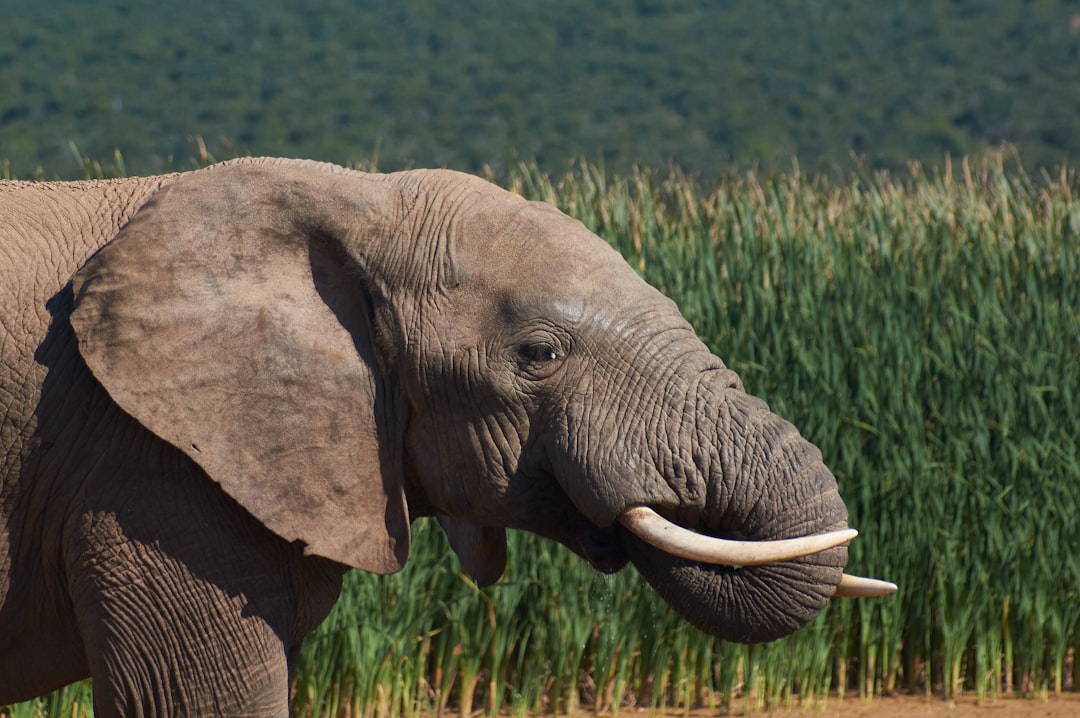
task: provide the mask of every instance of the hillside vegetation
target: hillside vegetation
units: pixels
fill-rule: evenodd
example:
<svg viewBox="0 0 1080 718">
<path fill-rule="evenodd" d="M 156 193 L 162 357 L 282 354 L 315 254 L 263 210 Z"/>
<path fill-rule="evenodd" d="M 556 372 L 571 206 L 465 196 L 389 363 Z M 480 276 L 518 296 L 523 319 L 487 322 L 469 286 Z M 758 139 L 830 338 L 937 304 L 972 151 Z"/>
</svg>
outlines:
<svg viewBox="0 0 1080 718">
<path fill-rule="evenodd" d="M 719 2 L 675 0 L 505 2 L 501 0 L 192 0 L 182 3 L 133 3 L 122 0 L 2 0 L 0 15 L 0 156 L 12 176 L 74 177 L 78 169 L 69 145 L 98 159 L 120 151 L 131 174 L 189 167 L 202 150 L 194 138 L 201 136 L 210 155 L 273 154 L 346 162 L 377 160 L 381 169 L 437 165 L 478 172 L 485 164 L 504 170 L 521 157 L 550 172 L 564 172 L 575 157 L 598 161 L 617 171 L 676 164 L 685 171 L 715 177 L 752 166 L 788 169 L 796 156 L 805 171 L 850 171 L 852 151 L 870 168 L 902 169 L 913 159 L 928 166 L 1004 143 L 1016 145 L 1028 168 L 1053 167 L 1080 150 L 1080 112 L 1080 7 L 1064 0 L 931 0 L 895 3 L 825 0 Z"/>
</svg>

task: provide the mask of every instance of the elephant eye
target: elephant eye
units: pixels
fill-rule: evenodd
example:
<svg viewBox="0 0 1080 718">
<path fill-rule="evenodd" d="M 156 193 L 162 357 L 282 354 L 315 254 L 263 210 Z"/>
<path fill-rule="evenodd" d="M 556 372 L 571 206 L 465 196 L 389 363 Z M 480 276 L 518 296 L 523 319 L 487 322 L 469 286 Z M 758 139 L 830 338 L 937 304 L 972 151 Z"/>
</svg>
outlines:
<svg viewBox="0 0 1080 718">
<path fill-rule="evenodd" d="M 546 379 L 558 372 L 571 352 L 572 341 L 566 332 L 554 327 L 544 327 L 519 338 L 512 348 L 518 370 L 528 377 L 539 380 Z"/>
<path fill-rule="evenodd" d="M 542 343 L 531 343 L 523 344 L 518 347 L 518 352 L 519 356 L 524 363 L 535 365 L 539 365 L 555 361 L 559 358 L 559 354 L 551 344 Z"/>
</svg>

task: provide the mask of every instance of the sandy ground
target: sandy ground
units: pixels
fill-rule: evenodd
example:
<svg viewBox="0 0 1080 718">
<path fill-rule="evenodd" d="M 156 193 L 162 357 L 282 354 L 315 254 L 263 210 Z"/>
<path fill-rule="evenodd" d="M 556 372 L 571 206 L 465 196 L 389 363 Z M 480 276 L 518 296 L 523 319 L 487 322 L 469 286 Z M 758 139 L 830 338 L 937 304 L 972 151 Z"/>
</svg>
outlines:
<svg viewBox="0 0 1080 718">
<path fill-rule="evenodd" d="M 827 702 L 811 707 L 800 707 L 771 711 L 758 711 L 746 712 L 746 706 L 739 704 L 734 705 L 730 716 L 757 716 L 761 718 L 1012 718 L 1080 718 L 1080 693 L 1069 693 L 1043 700 L 1031 699 L 999 698 L 979 704 L 974 695 L 962 697 L 953 701 L 922 696 L 877 697 L 867 702 L 856 697 L 845 697 L 842 701 L 832 696 Z M 688 713 L 671 713 L 664 717 L 687 716 L 691 718 L 714 718 L 724 714 L 708 711 L 692 711 Z M 646 716 L 646 711 L 631 714 Z M 620 711 L 620 716 L 627 715 L 626 711 Z"/>
</svg>

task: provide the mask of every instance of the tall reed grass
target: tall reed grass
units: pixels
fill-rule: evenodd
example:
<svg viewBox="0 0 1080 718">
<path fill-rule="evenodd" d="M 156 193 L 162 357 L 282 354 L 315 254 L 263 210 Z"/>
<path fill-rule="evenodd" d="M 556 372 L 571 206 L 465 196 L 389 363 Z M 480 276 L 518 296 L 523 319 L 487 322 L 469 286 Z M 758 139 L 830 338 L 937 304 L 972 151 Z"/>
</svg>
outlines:
<svg viewBox="0 0 1080 718">
<path fill-rule="evenodd" d="M 683 707 L 742 701 L 759 708 L 817 700 L 840 688 L 868 696 L 901 690 L 954 695 L 1042 694 L 1080 688 L 1080 557 L 1080 205 L 1076 175 L 1030 177 L 1001 157 L 928 175 L 916 166 L 903 182 L 880 174 L 837 184 L 803 178 L 797 171 L 765 179 L 751 175 L 704 187 L 676 171 L 613 177 L 588 163 L 555 180 L 526 165 L 500 181 L 526 196 L 553 203 L 611 241 L 646 279 L 674 298 L 706 343 L 741 374 L 749 390 L 765 398 L 824 451 L 861 534 L 850 550 L 850 570 L 895 579 L 902 591 L 887 599 L 833 602 L 808 628 L 772 645 L 744 647 L 711 640 L 676 619 L 631 571 L 600 577 L 559 547 L 526 535 L 512 536 L 510 570 L 500 585 L 480 591 L 463 575 L 435 529 L 421 528 L 419 548 L 404 574 L 389 581 L 355 574 L 345 599 L 307 649 L 302 677 L 313 712 L 340 710 L 320 692 L 343 681 L 309 680 L 311 664 L 329 675 L 342 631 L 362 631 L 387 673 L 377 688 L 348 691 L 354 713 L 417 714 L 447 707 L 523 713 L 570 712 L 581 705 L 612 713 L 625 704 Z M 365 658 L 345 673 L 370 676 Z"/>
<path fill-rule="evenodd" d="M 610 577 L 598 575 L 560 546 L 525 534 L 512 535 L 507 575 L 494 587 L 480 590 L 464 575 L 436 526 L 418 525 L 412 557 L 402 574 L 382 578 L 354 572 L 330 618 L 306 644 L 296 680 L 299 712 L 306 715 L 414 715 L 457 711 L 527 715 L 589 708 L 615 713 L 622 706 L 717 707 L 739 701 L 756 708 L 817 701 L 840 688 L 868 696 L 901 690 L 954 695 L 1044 694 L 1080 688 L 1080 305 L 1080 184 L 1072 173 L 1032 178 L 999 158 L 928 174 L 915 167 L 903 182 L 880 174 L 837 185 L 798 174 L 734 177 L 707 187 L 675 171 L 614 176 L 586 163 L 555 179 L 524 165 L 499 181 L 524 195 L 555 204 L 612 242 L 644 277 L 674 299 L 708 345 L 742 376 L 746 385 L 818 445 L 837 478 L 859 536 L 850 549 L 849 571 L 896 580 L 902 590 L 888 599 L 833 601 L 810 626 L 774 644 L 747 647 L 711 640 L 676 618 L 630 569 Z"/>
</svg>

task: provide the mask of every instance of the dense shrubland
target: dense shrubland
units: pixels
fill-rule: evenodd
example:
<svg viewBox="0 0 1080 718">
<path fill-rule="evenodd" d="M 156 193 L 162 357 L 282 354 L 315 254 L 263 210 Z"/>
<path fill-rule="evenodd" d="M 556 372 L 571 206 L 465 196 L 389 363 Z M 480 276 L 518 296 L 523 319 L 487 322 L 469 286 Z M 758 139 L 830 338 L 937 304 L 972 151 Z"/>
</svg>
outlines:
<svg viewBox="0 0 1080 718">
<path fill-rule="evenodd" d="M 625 174 L 635 166 L 664 167 L 669 163 L 713 179 L 751 166 L 788 168 L 793 156 L 812 171 L 844 172 L 854 151 L 871 168 L 904 169 L 910 159 L 937 166 L 946 155 L 972 155 L 1004 142 L 1017 146 L 1029 167 L 1053 167 L 1080 150 L 1075 118 L 1080 116 L 1080 14 L 1074 4 L 1060 0 L 1030 2 L 950 0 L 887 4 L 839 0 L 722 3 L 646 0 L 610 3 L 573 2 L 509 3 L 498 0 L 245 0 L 160 3 L 6 0 L 0 49 L 0 157 L 11 174 L 72 178 L 77 171 L 68 143 L 99 159 L 121 150 L 134 174 L 189 167 L 200 135 L 210 153 L 223 158 L 241 153 L 298 156 L 342 162 L 377 161 L 381 167 L 444 166 L 471 171 L 533 159 L 547 172 L 562 173 L 580 156 Z"/>
</svg>

